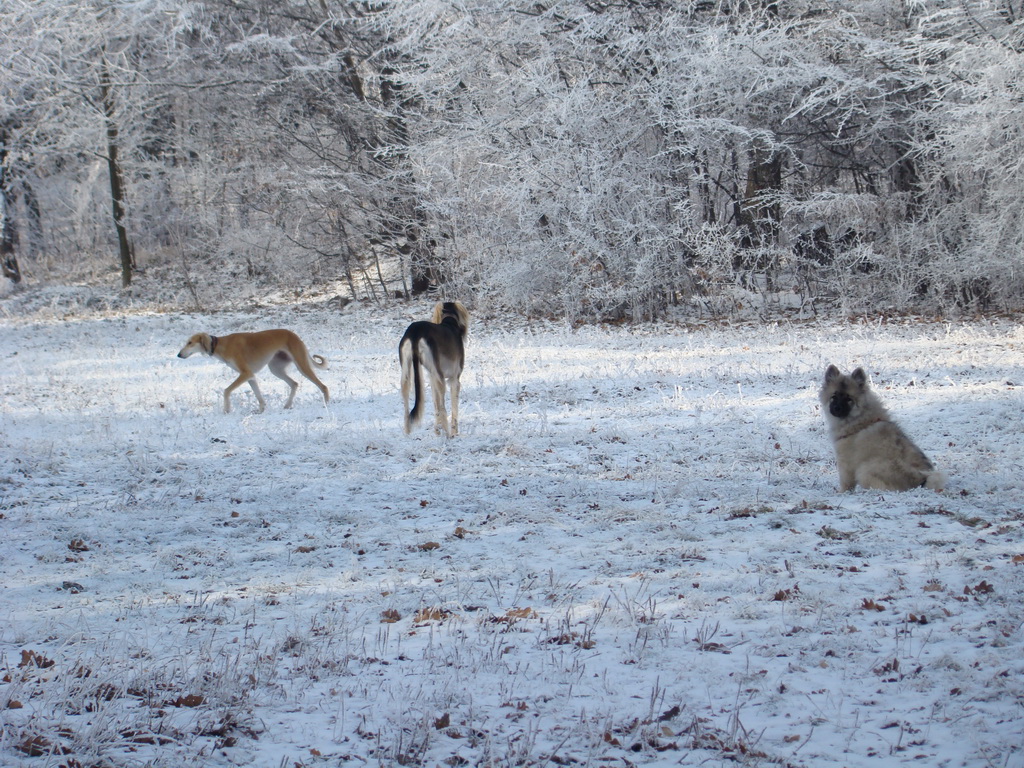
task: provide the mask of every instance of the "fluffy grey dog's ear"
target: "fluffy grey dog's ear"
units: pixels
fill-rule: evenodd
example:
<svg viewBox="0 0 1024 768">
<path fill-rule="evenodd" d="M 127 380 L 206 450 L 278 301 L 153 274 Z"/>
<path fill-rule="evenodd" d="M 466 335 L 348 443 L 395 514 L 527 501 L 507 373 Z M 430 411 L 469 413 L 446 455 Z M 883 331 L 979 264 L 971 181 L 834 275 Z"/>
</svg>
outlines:
<svg viewBox="0 0 1024 768">
<path fill-rule="evenodd" d="M 825 376 L 824 380 L 826 385 L 842 375 L 838 368 L 834 365 L 830 364 L 827 368 L 825 372 Z"/>
<path fill-rule="evenodd" d="M 861 386 L 865 386 L 868 381 L 868 377 L 865 371 L 860 367 L 859 367 L 853 371 L 850 377 Z"/>
</svg>

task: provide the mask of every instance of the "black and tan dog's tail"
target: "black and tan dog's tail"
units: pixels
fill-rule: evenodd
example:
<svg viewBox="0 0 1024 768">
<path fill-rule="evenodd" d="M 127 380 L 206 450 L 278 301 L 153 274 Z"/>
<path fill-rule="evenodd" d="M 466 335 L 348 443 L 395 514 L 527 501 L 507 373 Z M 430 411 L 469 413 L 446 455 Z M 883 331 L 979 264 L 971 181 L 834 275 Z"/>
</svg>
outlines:
<svg viewBox="0 0 1024 768">
<path fill-rule="evenodd" d="M 404 405 L 404 430 L 407 435 L 420 422 L 422 415 L 422 401 L 421 364 L 416 342 L 407 335 L 401 340 L 399 353 L 402 372 L 401 381 L 401 388 Z M 411 388 L 414 396 L 411 411 L 409 407 L 409 398 Z"/>
</svg>

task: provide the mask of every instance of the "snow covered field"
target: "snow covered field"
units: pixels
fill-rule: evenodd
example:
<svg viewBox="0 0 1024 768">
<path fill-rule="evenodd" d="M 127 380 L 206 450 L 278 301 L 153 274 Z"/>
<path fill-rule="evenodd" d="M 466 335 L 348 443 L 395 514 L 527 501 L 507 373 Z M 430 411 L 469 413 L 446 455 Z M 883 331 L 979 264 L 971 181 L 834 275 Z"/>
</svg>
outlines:
<svg viewBox="0 0 1024 768">
<path fill-rule="evenodd" d="M 0 766 L 566 766 L 783 765 L 829 768 L 869 766 L 1024 766 L 1024 486 L 1021 439 L 1024 404 L 1024 330 L 1011 321 L 856 323 L 690 328 L 681 326 L 593 327 L 474 318 L 463 379 L 462 436 L 448 442 L 428 429 L 402 434 L 396 346 L 404 325 L 429 313 L 427 303 L 403 309 L 286 307 L 208 316 L 38 312 L 28 318 L 0 314 Z M 947 492 L 841 493 L 815 392 L 828 362 L 847 370 L 862 363 L 899 422 L 950 478 Z M 281 410 L 287 388 L 267 373 L 260 378 L 268 410 L 257 416 L 249 389 L 238 390 L 232 415 L 221 413 L 221 391 L 233 374 L 210 358 L 175 359 L 188 334 L 290 326 L 329 361 L 330 407 L 303 378 L 293 411 Z"/>
</svg>

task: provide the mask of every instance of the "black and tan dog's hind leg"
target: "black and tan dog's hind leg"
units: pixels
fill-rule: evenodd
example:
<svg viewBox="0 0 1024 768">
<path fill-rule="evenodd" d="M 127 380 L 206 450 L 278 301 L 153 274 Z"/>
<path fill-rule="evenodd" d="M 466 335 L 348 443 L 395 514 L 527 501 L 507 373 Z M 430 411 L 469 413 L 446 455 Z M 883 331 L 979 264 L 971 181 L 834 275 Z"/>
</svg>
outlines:
<svg viewBox="0 0 1024 768">
<path fill-rule="evenodd" d="M 451 437 L 458 434 L 458 422 L 461 364 L 457 365 L 453 359 L 447 359 L 435 353 L 432 345 L 426 345 L 426 350 L 421 359 L 429 374 L 435 413 L 435 422 L 434 431 L 439 434 L 443 433 Z M 450 393 L 451 409 L 450 423 L 445 404 L 446 384 Z M 421 352 L 425 351 L 421 346 Z"/>
<path fill-rule="evenodd" d="M 459 407 L 459 401 L 461 384 L 459 375 L 448 379 L 450 393 L 451 411 L 450 421 L 451 427 L 451 435 L 458 435 Z"/>
</svg>

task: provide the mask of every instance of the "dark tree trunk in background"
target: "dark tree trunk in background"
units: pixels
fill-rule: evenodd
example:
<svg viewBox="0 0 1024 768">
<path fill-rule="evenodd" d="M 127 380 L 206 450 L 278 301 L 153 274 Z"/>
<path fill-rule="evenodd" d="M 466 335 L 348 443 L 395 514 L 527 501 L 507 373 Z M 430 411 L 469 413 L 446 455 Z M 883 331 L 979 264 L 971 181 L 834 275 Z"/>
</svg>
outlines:
<svg viewBox="0 0 1024 768">
<path fill-rule="evenodd" d="M 115 108 L 108 67 L 104 57 L 100 74 L 100 87 L 106 125 L 107 149 L 107 160 L 110 182 L 113 216 L 118 239 L 122 280 L 122 287 L 128 287 L 131 283 L 134 266 L 133 250 L 125 223 L 126 217 L 126 209 L 124 197 L 124 178 L 118 155 L 118 128 L 115 118 Z"/>
<path fill-rule="evenodd" d="M 431 252 L 430 244 L 422 239 L 425 223 L 424 217 L 415 202 L 415 186 L 405 155 L 398 155 L 396 162 L 407 167 L 396 169 L 399 185 L 394 201 L 396 206 L 394 236 L 401 243 L 397 249 L 408 260 L 411 283 L 411 293 L 415 295 L 427 292 L 431 284 L 441 282 Z M 408 146 L 409 136 L 405 113 L 405 103 L 401 84 L 394 79 L 392 67 L 385 67 L 381 74 L 381 86 L 382 102 L 392 111 L 388 123 L 388 129 L 396 145 L 402 147 Z"/>
<path fill-rule="evenodd" d="M 43 238 L 43 225 L 39 202 L 34 192 L 33 187 L 26 178 L 19 178 L 19 184 L 24 213 L 27 219 L 27 235 L 21 243 L 21 250 L 31 258 L 37 257 L 42 250 Z"/>
<path fill-rule="evenodd" d="M 781 209 L 778 201 L 771 198 L 782 189 L 782 175 L 783 165 L 781 155 L 770 150 L 756 149 L 751 152 L 744 196 L 740 211 L 740 223 L 744 231 L 745 239 L 751 247 L 758 247 L 776 242 L 781 218 Z"/>
<path fill-rule="evenodd" d="M 13 192 L 11 188 L 9 171 L 7 167 L 8 153 L 6 146 L 7 138 L 6 131 L 0 129 L 0 270 L 5 277 L 16 283 L 20 282 L 21 276 L 15 252 L 17 237 L 13 220 L 14 200 Z"/>
<path fill-rule="evenodd" d="M 777 243 L 781 219 L 781 207 L 775 197 L 782 187 L 782 157 L 770 149 L 755 148 L 749 152 L 749 165 L 744 193 L 737 207 L 742 247 L 734 262 L 734 267 L 740 270 L 745 282 L 752 287 L 752 273 L 764 273 L 769 290 L 773 290 L 775 277 L 772 260 L 766 247 Z"/>
</svg>

